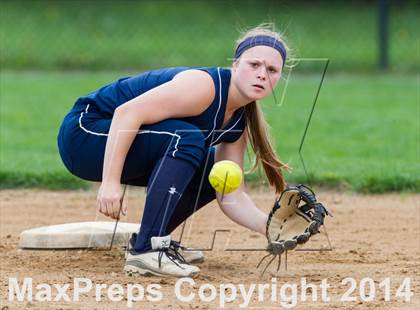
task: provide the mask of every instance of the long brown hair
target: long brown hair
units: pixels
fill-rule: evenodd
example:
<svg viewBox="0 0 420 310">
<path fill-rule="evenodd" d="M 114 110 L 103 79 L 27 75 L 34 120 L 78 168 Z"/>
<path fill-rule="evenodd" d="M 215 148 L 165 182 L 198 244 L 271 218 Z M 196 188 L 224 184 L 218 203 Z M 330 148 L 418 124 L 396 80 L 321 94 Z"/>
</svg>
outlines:
<svg viewBox="0 0 420 310">
<path fill-rule="evenodd" d="M 245 105 L 245 114 L 247 122 L 247 131 L 250 143 L 255 155 L 255 162 L 252 170 L 258 168 L 260 163 L 261 163 L 267 177 L 269 184 L 275 188 L 277 194 L 285 189 L 286 183 L 283 176 L 282 170 L 286 170 L 290 168 L 281 161 L 275 151 L 269 131 L 268 126 L 260 106 L 255 101 Z M 274 30 L 274 25 L 265 23 L 258 26 L 246 32 L 237 40 L 235 50 L 240 43 L 250 37 L 261 35 L 267 35 L 272 37 L 283 43 L 289 53 L 289 49 L 280 35 Z"/>
</svg>

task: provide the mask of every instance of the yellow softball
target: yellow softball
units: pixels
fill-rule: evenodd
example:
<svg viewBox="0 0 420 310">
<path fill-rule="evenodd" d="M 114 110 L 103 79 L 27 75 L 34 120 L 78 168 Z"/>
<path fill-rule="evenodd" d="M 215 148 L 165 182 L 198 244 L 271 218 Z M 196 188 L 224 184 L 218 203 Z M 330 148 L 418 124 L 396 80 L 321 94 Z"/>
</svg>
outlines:
<svg viewBox="0 0 420 310">
<path fill-rule="evenodd" d="M 240 185 L 242 181 L 243 174 L 241 169 L 238 164 L 232 161 L 228 160 L 224 160 L 215 163 L 212 168 L 209 175 L 209 181 L 213 188 L 218 192 L 227 194 L 232 192 L 236 190 Z"/>
</svg>

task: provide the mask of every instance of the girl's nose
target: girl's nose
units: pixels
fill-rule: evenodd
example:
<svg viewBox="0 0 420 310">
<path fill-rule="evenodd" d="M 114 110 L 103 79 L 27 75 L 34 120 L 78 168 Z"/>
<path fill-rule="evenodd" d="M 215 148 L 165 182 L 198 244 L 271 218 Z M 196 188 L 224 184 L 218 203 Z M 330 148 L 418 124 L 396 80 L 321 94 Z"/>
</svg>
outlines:
<svg viewBox="0 0 420 310">
<path fill-rule="evenodd" d="M 266 76 L 265 68 L 262 68 L 258 73 L 257 77 L 259 78 L 257 79 L 265 80 Z"/>
</svg>

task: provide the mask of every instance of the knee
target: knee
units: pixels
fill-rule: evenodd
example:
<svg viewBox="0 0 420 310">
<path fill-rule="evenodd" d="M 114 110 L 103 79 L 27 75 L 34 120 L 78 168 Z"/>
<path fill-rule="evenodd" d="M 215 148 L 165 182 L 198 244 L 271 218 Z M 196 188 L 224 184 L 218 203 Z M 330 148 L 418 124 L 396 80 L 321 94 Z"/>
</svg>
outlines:
<svg viewBox="0 0 420 310">
<path fill-rule="evenodd" d="M 203 134 L 200 129 L 196 128 L 191 128 L 177 131 L 178 138 L 175 145 L 174 157 L 182 158 L 191 162 L 195 167 L 200 167 L 204 159 L 206 152 L 205 142 L 205 138 Z"/>
<path fill-rule="evenodd" d="M 203 192 L 210 192 L 214 193 L 214 189 L 209 182 L 208 177 L 213 166 L 215 158 L 215 147 L 210 147 L 206 149 L 205 156 L 200 166 L 196 171 L 190 183 L 193 188 L 197 190 L 201 187 Z"/>
</svg>

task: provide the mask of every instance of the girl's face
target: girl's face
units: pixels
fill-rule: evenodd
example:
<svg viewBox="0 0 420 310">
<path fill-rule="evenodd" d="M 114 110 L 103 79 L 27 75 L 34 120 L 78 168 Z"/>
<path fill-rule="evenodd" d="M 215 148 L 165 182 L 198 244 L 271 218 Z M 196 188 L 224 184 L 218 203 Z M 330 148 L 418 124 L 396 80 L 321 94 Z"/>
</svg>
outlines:
<svg viewBox="0 0 420 310">
<path fill-rule="evenodd" d="M 238 60 L 233 63 L 232 70 L 233 72 L 232 79 L 241 95 L 247 98 L 251 101 L 259 100 L 271 94 L 281 76 L 283 61 L 280 53 L 273 48 L 266 46 L 255 46 L 245 51 Z"/>
</svg>

